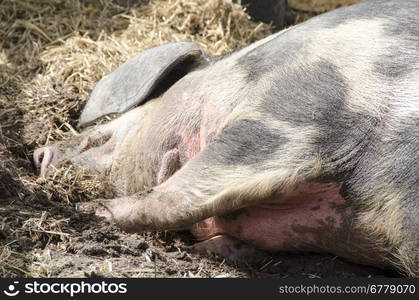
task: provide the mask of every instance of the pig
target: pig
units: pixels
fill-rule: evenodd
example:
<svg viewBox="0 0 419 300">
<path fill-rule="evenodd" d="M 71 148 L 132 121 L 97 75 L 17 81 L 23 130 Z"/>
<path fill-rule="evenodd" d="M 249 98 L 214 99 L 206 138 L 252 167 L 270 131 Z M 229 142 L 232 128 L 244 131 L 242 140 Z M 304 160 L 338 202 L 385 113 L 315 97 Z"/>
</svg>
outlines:
<svg viewBox="0 0 419 300">
<path fill-rule="evenodd" d="M 419 1 L 374 0 L 326 13 L 261 40 L 230 54 L 214 57 L 207 55 L 195 43 L 183 42 L 169 44 L 150 49 L 132 58 L 101 80 L 95 87 L 80 117 L 80 126 L 87 129 L 72 139 L 38 149 L 34 153 L 34 160 L 42 176 L 51 167 L 67 161 L 101 172 L 111 180 L 118 194 L 117 198 L 92 202 L 97 214 L 129 232 L 160 230 L 190 230 L 199 241 L 195 247 L 230 258 L 249 257 L 258 249 L 271 252 L 302 251 L 330 253 L 359 263 L 397 269 L 409 276 L 419 276 L 419 18 Z M 119 118 L 97 127 L 89 125 L 109 114 L 120 114 Z"/>
</svg>

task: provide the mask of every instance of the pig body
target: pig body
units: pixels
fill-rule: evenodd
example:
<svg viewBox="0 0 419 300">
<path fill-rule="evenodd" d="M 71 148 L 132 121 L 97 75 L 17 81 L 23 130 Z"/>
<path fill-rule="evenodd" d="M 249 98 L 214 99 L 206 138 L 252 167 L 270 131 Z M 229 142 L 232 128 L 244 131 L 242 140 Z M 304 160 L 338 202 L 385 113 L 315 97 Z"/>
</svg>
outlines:
<svg viewBox="0 0 419 300">
<path fill-rule="evenodd" d="M 131 110 L 108 124 L 88 130 L 75 140 L 37 150 L 34 158 L 43 173 L 48 166 L 66 159 L 102 171 L 113 179 L 121 197 L 103 202 L 97 213 L 129 231 L 191 228 L 198 238 L 204 240 L 199 246 L 227 255 L 237 250 L 235 239 L 269 251 L 307 251 L 330 252 L 357 261 L 376 265 L 397 267 L 413 277 L 419 274 L 418 234 L 419 190 L 419 43 L 419 2 L 411 0 L 402 1 L 376 0 L 333 11 L 276 34 L 222 58 L 205 57 L 188 65 L 186 74 L 155 98 Z"/>
</svg>

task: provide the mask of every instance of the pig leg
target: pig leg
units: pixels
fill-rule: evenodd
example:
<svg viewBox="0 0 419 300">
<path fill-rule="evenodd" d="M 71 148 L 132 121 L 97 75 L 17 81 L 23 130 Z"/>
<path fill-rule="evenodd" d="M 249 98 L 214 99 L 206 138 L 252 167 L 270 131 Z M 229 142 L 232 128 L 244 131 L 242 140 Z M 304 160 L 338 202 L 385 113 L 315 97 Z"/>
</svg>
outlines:
<svg viewBox="0 0 419 300">
<path fill-rule="evenodd" d="M 234 131 L 246 124 L 240 124 L 232 125 L 219 136 L 217 140 L 210 144 L 166 181 L 150 190 L 132 195 L 103 202 L 97 214 L 114 222 L 127 231 L 134 231 L 190 228 L 192 224 L 209 217 L 227 213 L 252 204 L 278 199 L 281 194 L 289 191 L 295 184 L 297 177 L 301 177 L 317 168 L 309 166 L 309 159 L 305 158 L 306 167 L 298 158 L 294 163 L 290 155 L 286 156 L 276 153 L 277 149 L 286 149 L 285 145 L 281 145 L 277 143 L 290 143 L 288 139 L 282 139 L 278 136 L 258 130 L 265 127 L 254 120 L 251 128 L 241 128 L 247 135 L 241 135 Z"/>
</svg>

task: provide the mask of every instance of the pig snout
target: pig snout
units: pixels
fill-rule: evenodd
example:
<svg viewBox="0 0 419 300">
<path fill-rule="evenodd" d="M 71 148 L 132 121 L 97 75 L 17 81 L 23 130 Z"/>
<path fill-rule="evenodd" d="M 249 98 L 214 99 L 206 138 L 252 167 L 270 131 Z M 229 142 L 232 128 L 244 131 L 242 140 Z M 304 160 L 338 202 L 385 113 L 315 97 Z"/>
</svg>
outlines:
<svg viewBox="0 0 419 300">
<path fill-rule="evenodd" d="M 44 176 L 48 168 L 51 164 L 54 158 L 57 154 L 57 151 L 52 147 L 47 147 L 49 146 L 45 147 L 39 148 L 38 149 L 34 151 L 33 158 L 33 159 L 35 166 L 40 173 L 38 174 L 42 177 Z"/>
</svg>

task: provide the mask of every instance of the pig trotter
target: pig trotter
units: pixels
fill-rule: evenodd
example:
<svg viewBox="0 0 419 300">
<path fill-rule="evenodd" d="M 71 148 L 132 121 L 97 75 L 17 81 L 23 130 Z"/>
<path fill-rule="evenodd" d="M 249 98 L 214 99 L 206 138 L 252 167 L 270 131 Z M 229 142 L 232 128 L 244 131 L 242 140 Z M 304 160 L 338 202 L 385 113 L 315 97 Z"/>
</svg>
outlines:
<svg viewBox="0 0 419 300">
<path fill-rule="evenodd" d="M 114 224 L 128 232 L 138 232 L 145 231 L 151 229 L 150 218 L 144 213 L 147 209 L 141 199 L 137 199 L 124 197 L 111 200 L 105 200 L 97 202 L 95 214 L 99 217 L 105 218 L 109 222 Z"/>
</svg>

